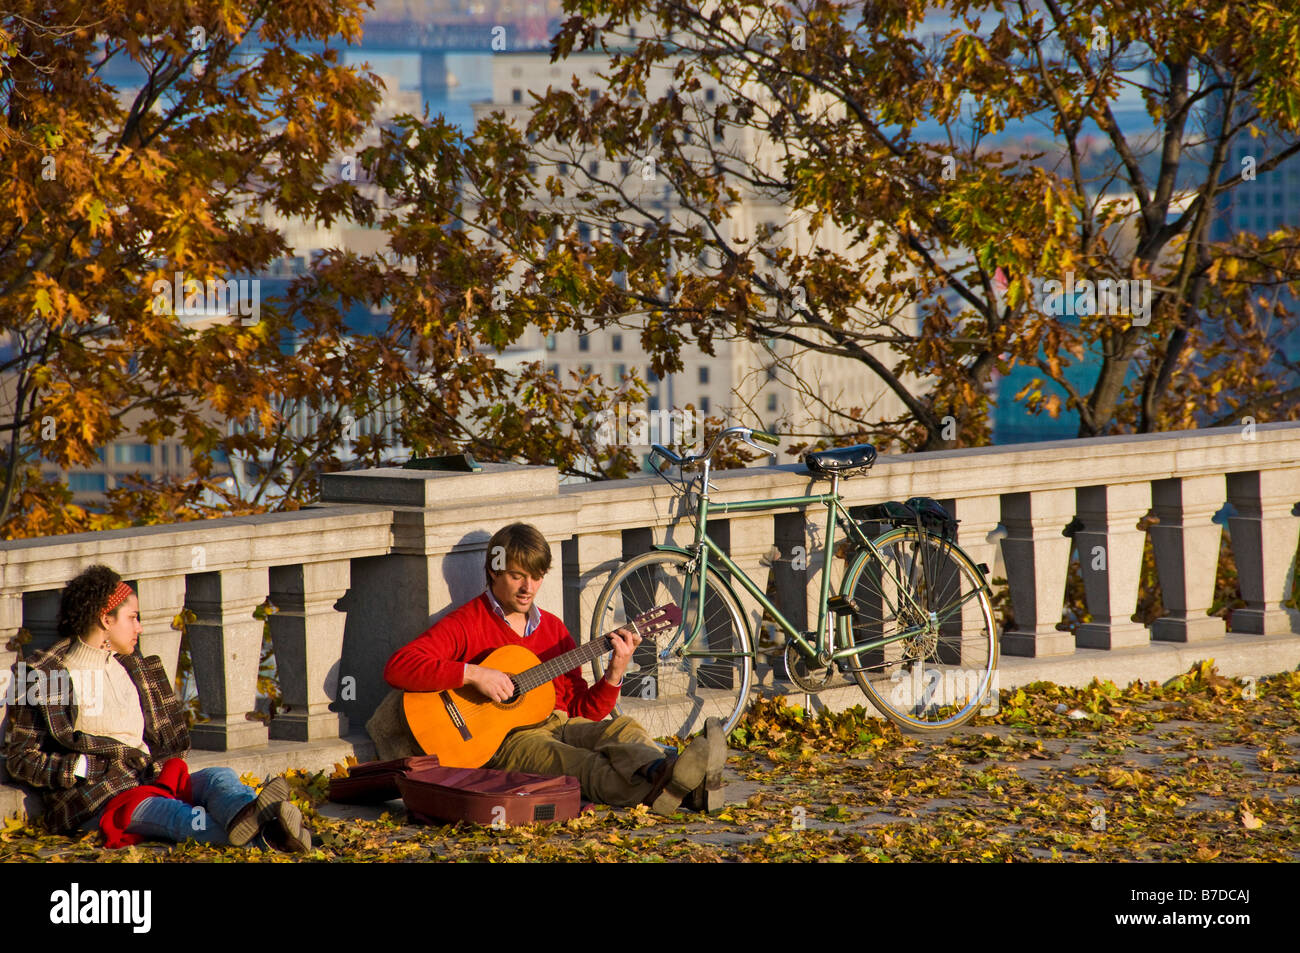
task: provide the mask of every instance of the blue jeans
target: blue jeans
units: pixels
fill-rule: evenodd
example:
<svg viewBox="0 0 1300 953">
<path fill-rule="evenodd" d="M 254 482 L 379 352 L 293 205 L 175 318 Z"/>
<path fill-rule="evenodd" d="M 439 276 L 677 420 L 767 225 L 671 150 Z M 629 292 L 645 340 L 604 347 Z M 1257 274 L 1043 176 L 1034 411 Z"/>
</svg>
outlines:
<svg viewBox="0 0 1300 953">
<path fill-rule="evenodd" d="M 232 769 L 225 767 L 204 768 L 190 776 L 193 804 L 171 798 L 149 797 L 135 807 L 126 831 L 146 838 L 178 842 L 188 839 L 215 845 L 228 844 L 226 831 L 230 822 L 242 807 L 256 799 L 256 792 L 240 782 Z M 96 829 L 100 817 L 97 813 L 83 826 L 88 829 Z"/>
</svg>

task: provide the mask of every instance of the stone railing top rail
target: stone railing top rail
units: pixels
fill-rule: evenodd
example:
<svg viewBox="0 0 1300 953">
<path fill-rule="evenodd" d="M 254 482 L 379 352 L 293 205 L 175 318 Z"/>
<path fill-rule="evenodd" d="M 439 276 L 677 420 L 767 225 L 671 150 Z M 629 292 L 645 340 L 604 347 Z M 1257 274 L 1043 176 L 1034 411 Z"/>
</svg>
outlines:
<svg viewBox="0 0 1300 953">
<path fill-rule="evenodd" d="M 234 568 L 316 562 L 386 554 L 392 550 L 392 511 L 390 507 L 330 506 L 283 512 L 0 542 L 0 590 L 13 591 L 58 587 L 92 562 L 107 562 L 128 580 Z"/>
<path fill-rule="evenodd" d="M 25 591 L 58 586 L 90 561 L 104 560 L 132 579 L 228 569 L 318 562 L 393 553 L 432 554 L 481 545 L 480 528 L 522 518 L 535 523 L 550 537 L 663 524 L 682 515 L 675 490 L 653 476 L 601 483 L 559 486 L 556 468 L 484 463 L 482 473 L 457 473 L 386 468 L 323 475 L 322 504 L 295 511 L 0 543 L 0 591 Z M 841 492 L 852 504 L 917 495 L 953 499 L 1248 471 L 1300 467 L 1300 422 L 1283 422 L 1253 426 L 1098 438 L 881 456 L 871 472 L 841 482 Z M 828 480 L 813 480 L 801 463 L 713 473 L 717 500 L 792 496 L 828 488 Z"/>
</svg>

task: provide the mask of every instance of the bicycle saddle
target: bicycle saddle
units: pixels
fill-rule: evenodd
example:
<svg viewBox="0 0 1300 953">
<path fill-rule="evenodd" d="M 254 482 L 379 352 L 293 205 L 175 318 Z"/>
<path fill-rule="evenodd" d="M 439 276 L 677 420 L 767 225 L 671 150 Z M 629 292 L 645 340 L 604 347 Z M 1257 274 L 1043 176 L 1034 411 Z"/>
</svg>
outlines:
<svg viewBox="0 0 1300 953">
<path fill-rule="evenodd" d="M 877 456 L 875 448 L 867 443 L 848 447 L 807 453 L 804 457 L 804 463 L 812 474 L 827 476 L 846 473 L 853 470 L 869 468 L 875 461 Z"/>
</svg>

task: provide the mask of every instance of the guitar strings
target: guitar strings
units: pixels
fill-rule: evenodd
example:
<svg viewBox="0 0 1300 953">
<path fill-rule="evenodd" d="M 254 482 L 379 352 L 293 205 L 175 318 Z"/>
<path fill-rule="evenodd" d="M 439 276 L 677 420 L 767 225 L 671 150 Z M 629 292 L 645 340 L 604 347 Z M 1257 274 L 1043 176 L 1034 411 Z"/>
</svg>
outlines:
<svg viewBox="0 0 1300 953">
<path fill-rule="evenodd" d="M 603 636 L 600 642 L 590 642 L 554 658 L 543 662 L 519 673 L 508 673 L 516 686 L 520 697 L 560 675 L 577 668 L 610 650 L 609 642 L 611 633 Z M 671 625 L 671 619 L 660 623 L 644 623 L 646 630 L 644 634 L 636 618 L 627 622 L 640 637 Z M 482 702 L 468 702 L 463 706 L 459 706 L 462 716 L 502 704 L 489 699 Z M 564 656 L 572 653 L 590 656 L 581 660 L 574 666 L 560 668 L 556 665 Z M 530 675 L 529 682 L 537 679 L 534 685 L 524 688 L 517 679 L 524 675 Z M 590 652 L 601 642 L 607 643 L 597 653 Z M 539 678 L 543 672 L 548 676 L 543 679 Z"/>
</svg>

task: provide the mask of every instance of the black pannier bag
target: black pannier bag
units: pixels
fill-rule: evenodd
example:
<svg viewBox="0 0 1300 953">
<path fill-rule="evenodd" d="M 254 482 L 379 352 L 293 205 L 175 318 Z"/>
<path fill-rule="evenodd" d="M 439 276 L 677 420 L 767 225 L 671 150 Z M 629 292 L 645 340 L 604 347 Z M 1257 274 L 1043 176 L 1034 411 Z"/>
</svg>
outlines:
<svg viewBox="0 0 1300 953">
<path fill-rule="evenodd" d="M 921 527 L 948 542 L 956 542 L 958 520 L 952 517 L 942 505 L 932 498 L 915 497 L 909 499 L 905 505 L 912 509 L 916 514 L 917 521 Z"/>
<path fill-rule="evenodd" d="M 913 525 L 934 535 L 949 543 L 955 542 L 958 522 L 942 505 L 932 498 L 914 497 L 905 502 L 891 501 L 865 506 L 855 507 L 850 510 L 850 515 L 858 521 L 888 525 L 893 527 Z"/>
</svg>

